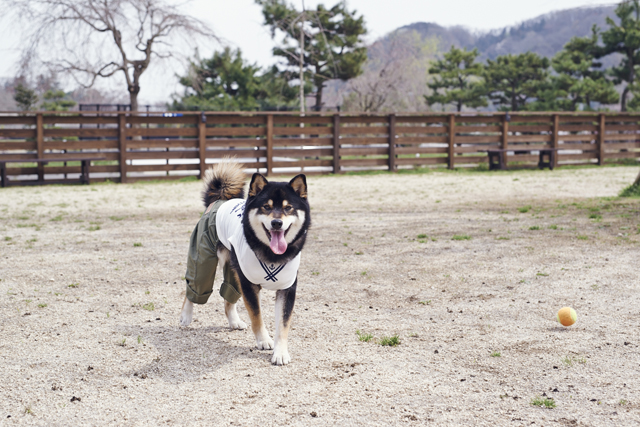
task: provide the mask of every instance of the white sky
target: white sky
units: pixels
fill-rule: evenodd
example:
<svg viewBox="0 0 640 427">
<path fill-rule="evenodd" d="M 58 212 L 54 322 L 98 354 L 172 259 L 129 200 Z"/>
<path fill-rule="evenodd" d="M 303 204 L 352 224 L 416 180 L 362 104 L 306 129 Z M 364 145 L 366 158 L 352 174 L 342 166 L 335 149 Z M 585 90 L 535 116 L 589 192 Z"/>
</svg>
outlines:
<svg viewBox="0 0 640 427">
<path fill-rule="evenodd" d="M 514 25 L 522 21 L 556 10 L 593 5 L 616 4 L 617 0 L 404 0 L 348 0 L 348 7 L 364 15 L 369 34 L 366 39 L 370 42 L 401 26 L 417 22 L 432 22 L 445 26 L 461 25 L 470 29 L 487 30 Z M 185 7 L 185 11 L 209 23 L 228 45 L 242 49 L 244 57 L 263 66 L 274 62 L 270 52 L 274 44 L 267 29 L 263 27 L 260 7 L 252 0 L 193 0 Z M 153 62 L 146 78 L 142 81 L 141 103 L 169 100 L 171 94 L 179 90 L 175 74 L 181 72 L 180 66 L 156 65 L 154 71 Z M 0 77 L 14 76 L 19 40 L 15 29 L 0 21 Z M 314 8 L 319 3 L 333 5 L 336 0 L 305 0 L 305 7 Z M 207 55 L 220 46 L 201 47 L 201 53 Z M 303 0 L 289 0 L 300 9 Z"/>
</svg>

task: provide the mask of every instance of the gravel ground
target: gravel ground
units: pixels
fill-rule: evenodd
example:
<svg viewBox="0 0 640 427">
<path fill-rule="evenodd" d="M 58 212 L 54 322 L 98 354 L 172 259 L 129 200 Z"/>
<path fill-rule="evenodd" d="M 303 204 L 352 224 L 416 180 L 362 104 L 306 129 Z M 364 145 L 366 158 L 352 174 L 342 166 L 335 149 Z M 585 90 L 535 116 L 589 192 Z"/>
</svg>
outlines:
<svg viewBox="0 0 640 427">
<path fill-rule="evenodd" d="M 292 362 L 283 368 L 270 365 L 270 351 L 257 351 L 251 331 L 228 331 L 221 297 L 195 308 L 195 322 L 188 328 L 178 327 L 189 235 L 201 212 L 199 182 L 11 188 L 0 190 L 0 425 L 301 425 L 549 425 L 612 426 L 640 424 L 640 199 L 616 199 L 616 193 L 633 181 L 638 168 L 621 167 L 544 171 L 433 173 L 309 178 L 313 225 L 302 259 L 293 328 L 288 340 Z M 566 329 L 553 320 L 558 309 L 570 305 L 578 312 L 578 323 Z M 273 293 L 264 291 L 263 304 L 268 328 L 273 331 Z M 382 346 L 383 338 L 398 336 L 399 346 Z M 533 406 L 537 398 L 555 408 Z M 243 306 L 239 316 L 249 321 Z"/>
</svg>

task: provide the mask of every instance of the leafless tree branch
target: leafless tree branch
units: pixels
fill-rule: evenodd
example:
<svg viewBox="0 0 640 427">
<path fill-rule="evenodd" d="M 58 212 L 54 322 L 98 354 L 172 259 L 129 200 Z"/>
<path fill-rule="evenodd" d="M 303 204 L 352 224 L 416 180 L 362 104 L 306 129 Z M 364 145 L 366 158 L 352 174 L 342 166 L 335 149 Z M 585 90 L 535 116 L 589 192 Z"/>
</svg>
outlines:
<svg viewBox="0 0 640 427">
<path fill-rule="evenodd" d="M 161 0 L 0 0 L 5 9 L 15 10 L 22 23 L 27 21 L 22 63 L 26 65 L 37 61 L 41 64 L 66 72 L 79 84 L 86 88 L 90 87 L 100 78 L 109 78 L 121 72 L 125 80 L 133 110 L 137 108 L 137 98 L 140 91 L 140 77 L 149 67 L 153 58 L 164 60 L 172 58 L 180 52 L 174 40 L 182 38 L 186 42 L 199 38 L 218 39 L 203 21 L 180 12 L 177 7 Z"/>
</svg>

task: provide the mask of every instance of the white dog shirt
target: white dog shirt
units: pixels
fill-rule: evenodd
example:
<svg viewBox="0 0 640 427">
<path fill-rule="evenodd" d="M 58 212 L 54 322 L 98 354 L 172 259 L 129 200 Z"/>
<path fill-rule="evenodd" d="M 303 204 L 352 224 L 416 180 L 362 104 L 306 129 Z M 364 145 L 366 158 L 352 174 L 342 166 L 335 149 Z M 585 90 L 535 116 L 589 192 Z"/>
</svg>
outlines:
<svg viewBox="0 0 640 427">
<path fill-rule="evenodd" d="M 247 202 L 243 199 L 232 199 L 219 206 L 216 217 L 216 230 L 219 240 L 229 250 L 233 247 L 241 269 L 246 278 L 251 282 L 269 290 L 282 290 L 291 287 L 296 279 L 301 257 L 301 253 L 287 263 L 281 264 L 263 262 L 258 259 L 246 240 L 243 230 L 242 217 Z"/>
</svg>

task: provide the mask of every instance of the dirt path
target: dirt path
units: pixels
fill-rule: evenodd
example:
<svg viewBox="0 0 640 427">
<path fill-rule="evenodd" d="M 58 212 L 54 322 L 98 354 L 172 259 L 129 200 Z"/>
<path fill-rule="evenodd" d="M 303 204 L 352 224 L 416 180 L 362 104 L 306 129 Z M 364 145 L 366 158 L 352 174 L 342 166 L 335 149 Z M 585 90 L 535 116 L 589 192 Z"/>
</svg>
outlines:
<svg viewBox="0 0 640 427">
<path fill-rule="evenodd" d="M 284 368 L 270 365 L 270 352 L 256 350 L 251 332 L 228 331 L 220 297 L 214 296 L 207 305 L 195 307 L 196 321 L 188 328 L 178 327 L 188 238 L 201 212 L 198 182 L 184 183 L 18 188 L 0 190 L 0 425 L 312 425 L 639 425 L 640 417 L 640 199 L 620 200 L 614 196 L 635 178 L 638 168 L 604 168 L 571 170 L 309 178 L 314 227 L 303 256 L 290 348 L 292 363 Z M 566 329 L 554 322 L 555 312 L 567 304 L 578 312 L 578 324 Z M 263 295 L 268 329 L 273 330 L 273 292 Z M 380 346 L 380 339 L 397 335 L 401 344 L 395 347 Z M 538 397 L 557 406 L 551 410 L 530 403 Z M 355 331 L 375 337 L 369 342 L 360 341 Z"/>
</svg>

